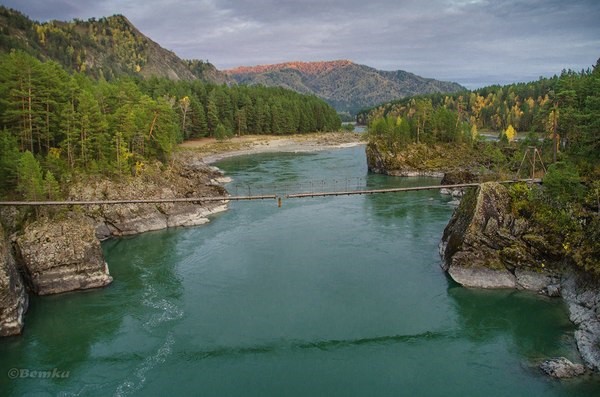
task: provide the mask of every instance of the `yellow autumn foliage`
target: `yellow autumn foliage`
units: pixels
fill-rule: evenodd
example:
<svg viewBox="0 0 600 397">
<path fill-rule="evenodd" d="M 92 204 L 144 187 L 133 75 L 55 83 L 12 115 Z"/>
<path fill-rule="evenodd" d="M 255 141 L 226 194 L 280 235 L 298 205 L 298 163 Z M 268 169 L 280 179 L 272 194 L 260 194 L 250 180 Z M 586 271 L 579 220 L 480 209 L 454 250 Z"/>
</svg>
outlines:
<svg viewBox="0 0 600 397">
<path fill-rule="evenodd" d="M 504 132 L 509 142 L 511 142 L 515 140 L 517 136 L 517 132 L 512 125 L 509 125 Z"/>
</svg>

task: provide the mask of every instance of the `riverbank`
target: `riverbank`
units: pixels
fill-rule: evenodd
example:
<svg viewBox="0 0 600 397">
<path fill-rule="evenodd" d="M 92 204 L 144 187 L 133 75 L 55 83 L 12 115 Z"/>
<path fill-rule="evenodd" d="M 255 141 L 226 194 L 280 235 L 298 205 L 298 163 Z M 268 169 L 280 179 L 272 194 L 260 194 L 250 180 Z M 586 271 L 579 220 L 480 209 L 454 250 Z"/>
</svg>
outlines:
<svg viewBox="0 0 600 397">
<path fill-rule="evenodd" d="M 209 217 L 228 208 L 226 200 L 206 202 L 174 202 L 139 204 L 135 203 L 115 205 L 93 205 L 53 208 L 44 207 L 33 210 L 26 207 L 0 207 L 0 313 L 0 337 L 22 333 L 29 295 L 49 295 L 108 286 L 113 280 L 102 252 L 100 242 L 109 238 L 131 235 L 174 227 L 199 225 L 209 222 Z M 127 200 L 136 198 L 159 199 L 171 199 L 187 197 L 223 197 L 228 194 L 221 184 L 222 173 L 205 164 L 193 152 L 177 152 L 168 163 L 145 163 L 133 174 L 109 178 L 98 175 L 75 176 L 65 191 L 66 201 Z"/>
<path fill-rule="evenodd" d="M 2 210 L 0 219 L 6 228 L 0 241 L 6 249 L 0 250 L 0 294 L 2 311 L 13 314 L 0 318 L 0 335 L 19 334 L 23 327 L 28 291 L 38 295 L 53 294 L 106 286 L 113 281 L 100 249 L 100 241 L 110 238 L 181 226 L 194 226 L 206 223 L 209 216 L 227 209 L 226 202 L 200 203 L 126 204 L 117 206 L 95 205 L 76 210 L 42 211 L 42 217 L 19 211 L 15 208 Z M 362 143 L 360 134 L 344 133 L 317 133 L 312 134 L 285 136 L 264 136 L 250 135 L 223 141 L 208 138 L 183 143 L 167 165 L 145 164 L 134 175 L 113 179 L 94 177 L 73 181 L 67 194 L 67 200 L 112 200 L 138 198 L 222 197 L 228 194 L 221 184 L 228 181 L 219 170 L 206 165 L 228 157 L 269 152 L 310 152 L 356 146 Z"/>
<path fill-rule="evenodd" d="M 324 133 L 298 134 L 286 136 L 258 135 L 247 135 L 224 141 L 218 141 L 213 138 L 204 138 L 186 141 L 179 146 L 179 150 L 188 150 L 199 155 L 200 159 L 207 164 L 211 164 L 223 159 L 243 155 L 249 155 L 263 153 L 275 153 L 279 152 L 292 153 L 311 152 L 351 147 L 366 144 L 362 134 L 344 132 L 342 133 Z"/>
</svg>

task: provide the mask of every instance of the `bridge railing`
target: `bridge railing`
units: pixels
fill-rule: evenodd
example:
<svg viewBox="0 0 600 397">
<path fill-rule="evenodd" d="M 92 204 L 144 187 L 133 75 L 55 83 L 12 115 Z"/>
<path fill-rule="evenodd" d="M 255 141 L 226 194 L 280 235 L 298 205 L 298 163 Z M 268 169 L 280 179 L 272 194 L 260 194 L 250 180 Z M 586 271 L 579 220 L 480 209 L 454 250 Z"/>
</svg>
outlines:
<svg viewBox="0 0 600 397">
<path fill-rule="evenodd" d="M 281 206 L 281 198 L 292 199 L 301 198 L 373 194 L 396 193 L 414 191 L 469 188 L 478 186 L 482 183 L 469 183 L 449 185 L 411 186 L 388 188 L 369 189 L 367 182 L 362 185 L 357 179 L 357 186 L 349 185 L 351 179 L 345 180 L 334 180 L 335 183 L 326 184 L 324 180 L 320 183 L 313 181 L 307 184 L 271 186 L 269 195 L 262 192 L 257 185 L 238 185 L 247 190 L 247 195 L 239 194 L 242 188 L 232 190 L 229 185 L 231 196 L 209 197 L 165 198 L 139 199 L 95 200 L 33 201 L 0 201 L 0 206 L 28 206 L 103 205 L 136 204 L 165 203 L 188 203 L 243 201 L 277 199 Z M 521 182 L 534 183 L 541 183 L 541 179 L 533 179 L 518 179 L 501 181 L 497 183 L 506 184 Z"/>
</svg>

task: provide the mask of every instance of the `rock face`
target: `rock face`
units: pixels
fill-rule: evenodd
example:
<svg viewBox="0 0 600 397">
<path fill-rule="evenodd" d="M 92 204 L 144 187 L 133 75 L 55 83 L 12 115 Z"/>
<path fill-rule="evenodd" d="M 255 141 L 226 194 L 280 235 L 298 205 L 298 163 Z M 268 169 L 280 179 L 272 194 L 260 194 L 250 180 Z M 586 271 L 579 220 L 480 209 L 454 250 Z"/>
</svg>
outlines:
<svg viewBox="0 0 600 397">
<path fill-rule="evenodd" d="M 572 270 L 559 269 L 555 262 L 561 259 L 553 256 L 552 249 L 544 238 L 543 231 L 536 231 L 525 218 L 513 215 L 511 208 L 511 198 L 506 187 L 496 183 L 484 183 L 476 190 L 470 190 L 463 198 L 446 228 L 440 246 L 440 253 L 443 258 L 443 267 L 455 281 L 467 287 L 488 288 L 514 288 L 531 290 L 551 296 L 562 296 L 568 305 L 571 321 L 578 326 L 575 336 L 579 352 L 587 367 L 600 371 L 600 281 Z M 552 376 L 561 377 L 575 376 L 583 372 L 577 364 L 555 359 L 544 363 L 543 370 Z"/>
<path fill-rule="evenodd" d="M 158 164 L 146 166 L 137 177 L 116 181 L 103 179 L 94 181 L 87 180 L 73 185 L 70 191 L 69 198 L 73 200 L 93 200 L 97 199 L 112 200 L 139 198 L 158 198 L 163 199 L 189 197 L 205 197 L 226 196 L 227 192 L 220 185 L 217 180 L 221 175 L 217 170 L 206 165 L 189 153 L 180 153 L 171 166 L 162 171 Z M 102 240 L 114 236 L 130 235 L 172 227 L 200 225 L 209 221 L 208 216 L 226 209 L 226 203 L 221 201 L 214 202 L 192 203 L 127 204 L 117 205 L 99 205 L 86 207 L 86 214 L 94 220 L 97 237 Z"/>
<path fill-rule="evenodd" d="M 423 161 L 419 157 L 431 155 L 429 148 L 424 145 L 415 145 L 413 151 L 400 158 L 389 153 L 384 152 L 376 143 L 371 142 L 366 145 L 366 153 L 368 168 L 370 172 L 394 176 L 412 177 L 419 176 L 443 178 L 445 172 L 440 168 L 425 169 L 415 166 Z"/>
<path fill-rule="evenodd" d="M 549 270 L 545 263 L 547 260 L 544 249 L 546 242 L 540 236 L 534 236 L 526 220 L 513 215 L 511 209 L 511 199 L 505 186 L 495 183 L 485 183 L 475 190 L 469 191 L 463 198 L 445 230 L 440 247 L 440 253 L 444 260 L 443 267 L 455 281 L 467 287 L 490 288 L 514 288 L 525 289 L 548 294 L 561 280 L 558 272 Z"/>
<path fill-rule="evenodd" d="M 575 337 L 578 348 L 587 366 L 592 369 L 596 370 L 600 370 L 600 282 L 582 274 L 572 273 L 568 273 L 563 277 L 562 288 L 562 295 L 568 305 L 571 321 L 579 327 L 575 332 Z"/>
<path fill-rule="evenodd" d="M 540 366 L 540 369 L 550 376 L 556 378 L 570 378 L 575 377 L 581 375 L 585 373 L 585 367 L 581 364 L 577 364 L 573 363 L 569 360 L 564 357 L 559 357 L 544 361 Z"/>
<path fill-rule="evenodd" d="M 76 290 L 102 287 L 108 285 L 112 280 L 93 226 L 83 215 L 72 215 L 61 220 L 41 220 L 28 225 L 22 234 L 16 238 L 15 243 L 20 260 L 24 267 L 26 279 L 32 292 L 41 295 L 53 294 Z"/>
<path fill-rule="evenodd" d="M 25 271 L 26 279 L 33 293 L 44 295 L 105 286 L 112 281 L 100 247 L 100 240 L 115 236 L 129 235 L 171 227 L 199 225 L 208 222 L 208 215 L 226 209 L 226 204 L 221 201 L 200 203 L 173 203 L 106 205 L 86 206 L 79 214 L 71 213 L 49 219 L 38 220 L 28 225 L 17 238 L 15 244 Z M 145 166 L 135 178 L 129 177 L 118 181 L 103 179 L 93 180 L 72 184 L 69 200 L 109 200 L 147 198 L 213 197 L 227 195 L 225 191 L 215 179 L 222 175 L 190 154 L 182 153 L 165 170 L 158 164 Z"/>
<path fill-rule="evenodd" d="M 6 238 L 3 228 L 0 225 L 0 336 L 4 336 L 15 335 L 21 333 L 23 326 L 23 318 L 28 306 L 28 296 L 26 292 L 25 287 L 10 248 L 10 244 Z"/>
</svg>

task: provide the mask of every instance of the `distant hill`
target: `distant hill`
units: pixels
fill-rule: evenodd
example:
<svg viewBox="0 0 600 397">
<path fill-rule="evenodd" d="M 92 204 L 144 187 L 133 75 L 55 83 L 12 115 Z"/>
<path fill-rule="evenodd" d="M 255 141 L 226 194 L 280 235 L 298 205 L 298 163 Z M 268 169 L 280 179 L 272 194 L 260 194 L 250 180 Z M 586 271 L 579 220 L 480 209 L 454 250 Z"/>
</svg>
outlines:
<svg viewBox="0 0 600 397">
<path fill-rule="evenodd" d="M 198 79 L 219 84 L 230 81 L 228 76 L 218 70 L 210 63 L 197 60 L 187 61 L 181 59 L 172 52 L 165 49 L 144 35 L 124 16 L 118 15 L 85 21 L 79 20 L 68 22 L 52 21 L 45 23 L 34 22 L 20 12 L 0 6 L 0 53 L 8 52 L 12 49 L 22 50 L 41 60 L 54 60 L 68 70 L 82 72 L 98 78 L 102 76 L 108 80 L 118 76 L 165 77 L 175 80 L 191 80 Z"/>
<path fill-rule="evenodd" d="M 405 71 L 381 71 L 368 66 L 356 64 L 348 60 L 338 60 L 325 62 L 293 62 L 270 65 L 262 65 L 250 67 L 241 67 L 223 71 L 240 84 L 261 84 L 267 86 L 279 86 L 291 89 L 302 93 L 311 93 L 324 99 L 341 112 L 349 112 L 353 114 L 364 108 L 371 107 L 377 104 L 408 96 L 440 92 L 455 92 L 467 89 L 456 83 L 447 82 L 421 77 Z"/>
<path fill-rule="evenodd" d="M 15 49 L 22 50 L 43 61 L 53 60 L 68 70 L 82 72 L 97 78 L 103 77 L 108 80 L 121 76 L 152 77 L 164 77 L 174 80 L 192 80 L 197 79 L 218 84 L 235 82 L 251 85 L 279 86 L 303 93 L 313 94 L 327 101 L 338 111 L 356 114 L 359 110 L 385 102 L 413 95 L 441 92 L 454 92 L 466 89 L 460 85 L 421 77 L 405 71 L 382 71 L 346 60 L 323 62 L 292 62 L 280 64 L 238 68 L 221 72 L 207 61 L 195 60 L 182 60 L 176 54 L 163 48 L 139 31 L 125 16 L 119 15 L 66 22 L 56 21 L 41 23 L 33 21 L 18 11 L 0 6 L 0 53 L 5 53 Z"/>
</svg>

